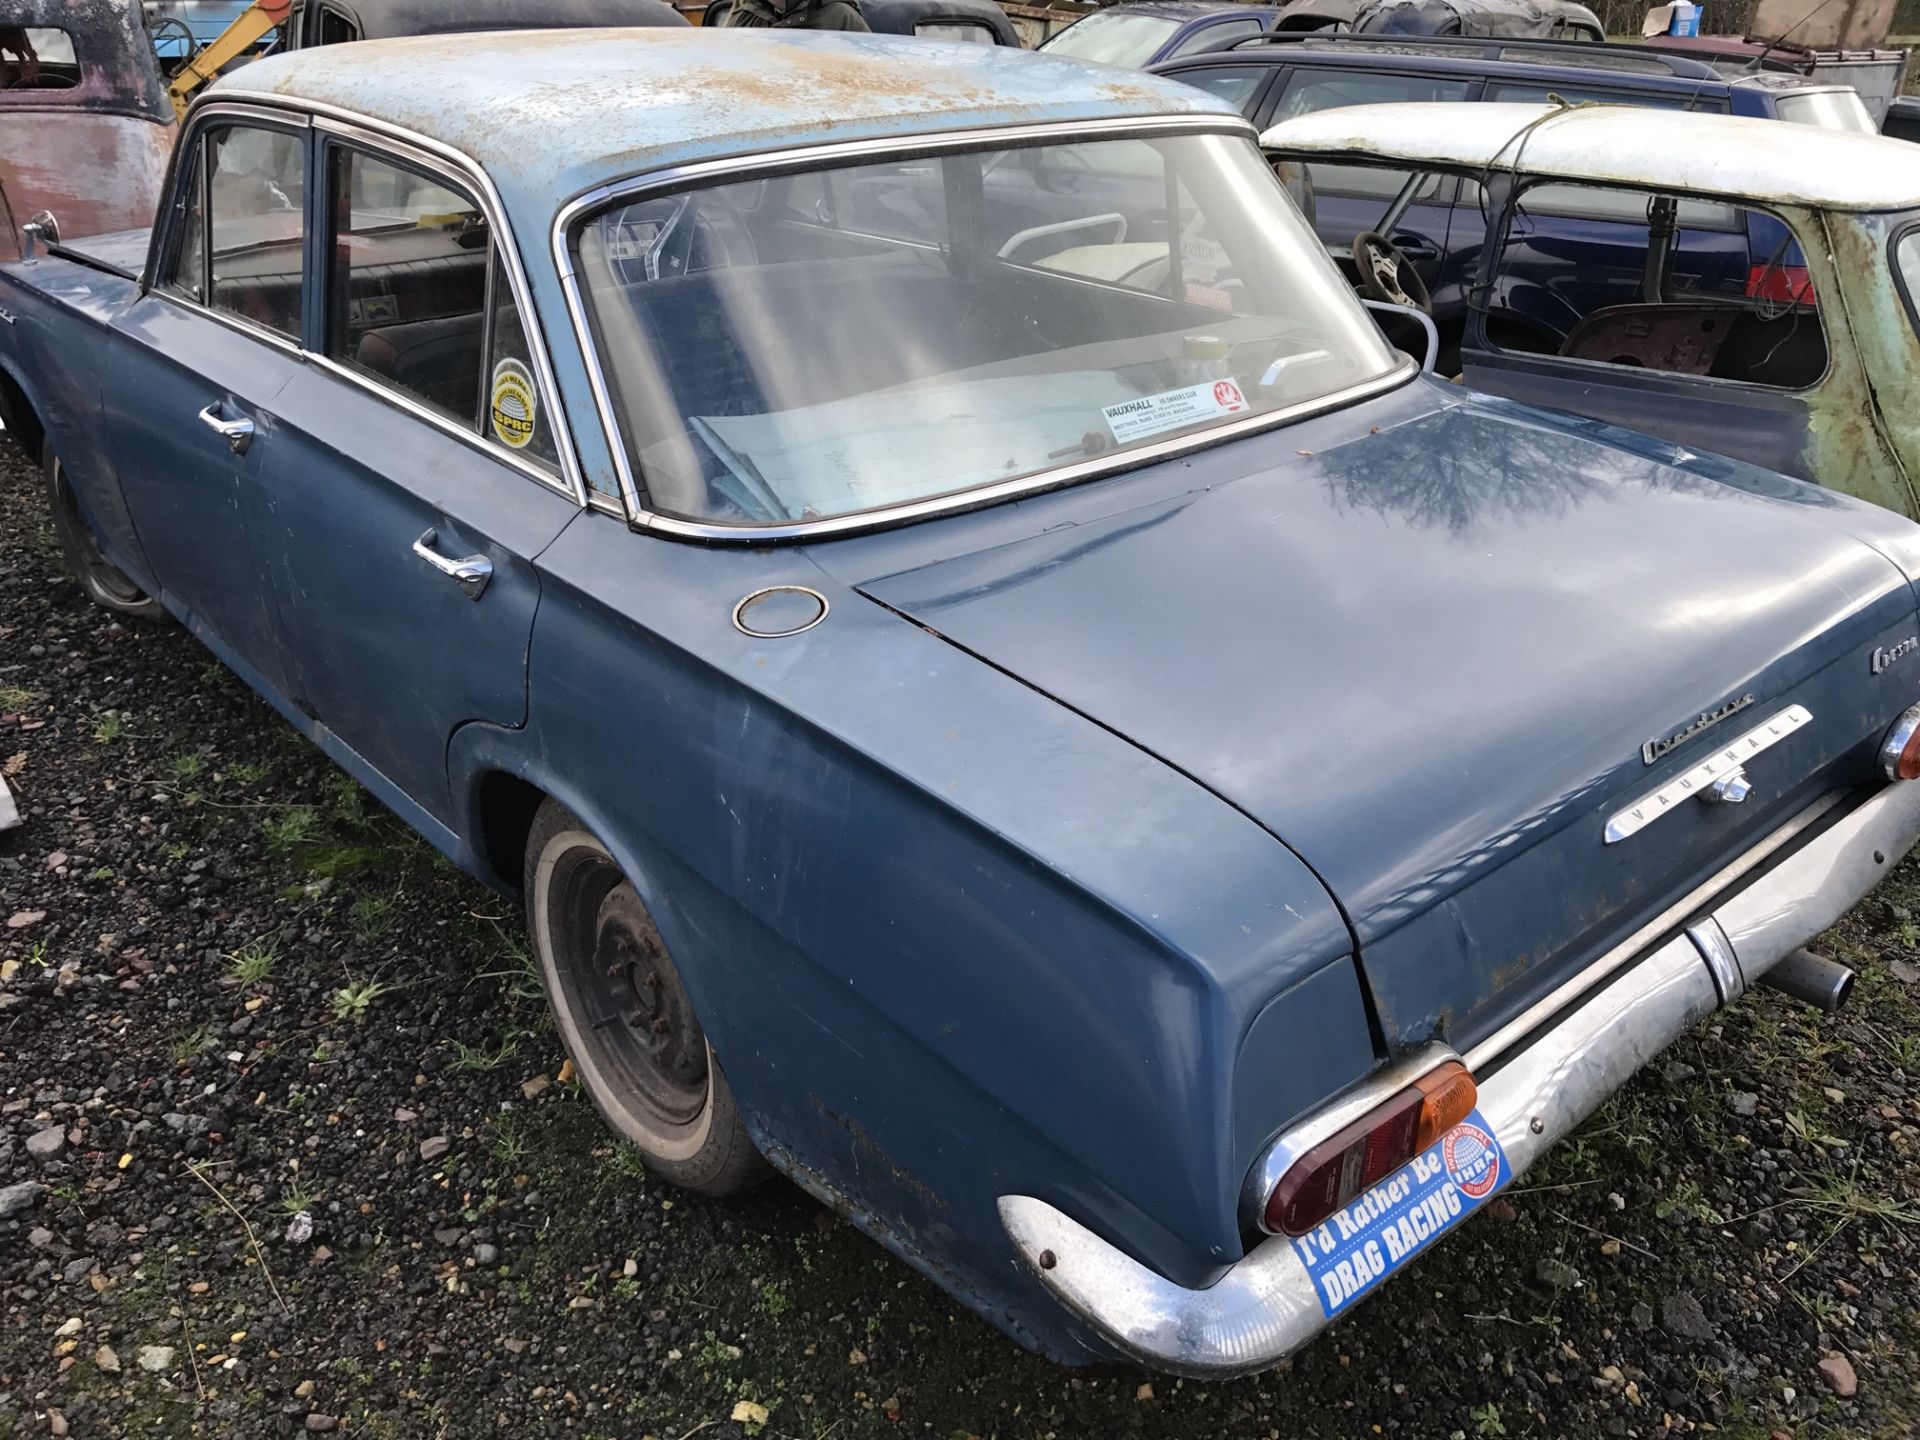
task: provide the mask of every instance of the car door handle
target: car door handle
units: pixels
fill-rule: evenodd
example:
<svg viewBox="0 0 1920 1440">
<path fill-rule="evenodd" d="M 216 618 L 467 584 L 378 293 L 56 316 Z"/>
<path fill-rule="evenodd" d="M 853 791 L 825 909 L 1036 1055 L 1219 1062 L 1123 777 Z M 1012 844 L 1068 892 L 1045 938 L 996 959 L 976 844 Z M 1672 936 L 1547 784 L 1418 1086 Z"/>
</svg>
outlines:
<svg viewBox="0 0 1920 1440">
<path fill-rule="evenodd" d="M 235 455 L 245 455 L 255 432 L 255 424 L 251 419 L 243 418 L 228 421 L 219 415 L 220 401 L 215 401 L 199 413 L 199 419 L 226 440 L 229 447 Z"/>
<path fill-rule="evenodd" d="M 477 601 L 483 595 L 493 574 L 493 564 L 482 554 L 456 559 L 440 555 L 435 548 L 438 531 L 430 528 L 412 545 L 412 552 L 442 574 L 454 580 L 468 599 Z"/>
</svg>

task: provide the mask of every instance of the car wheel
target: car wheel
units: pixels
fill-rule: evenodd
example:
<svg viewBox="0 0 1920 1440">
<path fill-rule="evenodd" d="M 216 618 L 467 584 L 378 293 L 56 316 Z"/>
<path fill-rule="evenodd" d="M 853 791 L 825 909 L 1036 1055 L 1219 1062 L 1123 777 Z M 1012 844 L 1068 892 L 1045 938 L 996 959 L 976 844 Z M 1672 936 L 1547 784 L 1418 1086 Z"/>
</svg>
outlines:
<svg viewBox="0 0 1920 1440">
<path fill-rule="evenodd" d="M 675 1184 L 705 1195 L 720 1196 L 742 1191 L 769 1173 L 740 1119 L 733 1097 L 650 914 L 603 844 L 569 811 L 549 799 L 536 814 L 526 851 L 525 894 L 532 942 L 561 1039 L 585 1088 L 610 1126 L 639 1149 L 649 1168 Z"/>
<path fill-rule="evenodd" d="M 91 601 L 118 615 L 146 619 L 163 617 L 164 608 L 107 559 L 90 524 L 79 507 L 75 493 L 50 442 L 43 447 L 42 463 L 53 521 L 68 567 Z"/>
</svg>

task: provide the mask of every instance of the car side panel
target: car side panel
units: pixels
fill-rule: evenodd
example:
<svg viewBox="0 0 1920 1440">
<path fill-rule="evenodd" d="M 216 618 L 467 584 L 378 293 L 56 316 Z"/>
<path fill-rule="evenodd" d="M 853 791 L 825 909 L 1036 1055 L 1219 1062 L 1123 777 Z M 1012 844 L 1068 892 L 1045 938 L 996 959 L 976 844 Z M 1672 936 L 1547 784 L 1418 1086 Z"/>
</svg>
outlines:
<svg viewBox="0 0 1920 1440">
<path fill-rule="evenodd" d="M 1236 1202 L 1248 1155 L 1232 1111 L 1237 1048 L 1247 1023 L 1274 994 L 1332 965 L 1347 988 L 1304 992 L 1347 1007 L 1320 1020 L 1333 1042 L 1281 1076 L 1264 1104 L 1271 1126 L 1351 1083 L 1375 1063 L 1344 923 L 1306 868 L 1256 826 L 1137 749 L 811 570 L 797 552 L 710 551 L 633 536 L 606 517 L 584 516 L 541 558 L 546 588 L 535 630 L 527 732 L 463 729 L 450 756 L 458 794 L 489 764 L 522 775 L 576 810 L 613 850 L 651 907 L 750 1120 L 855 1204 L 885 1211 L 882 1184 L 973 1207 L 966 1221 L 926 1212 L 944 1248 L 1002 1244 L 991 1201 L 1011 1188 L 1058 1190 L 1079 1213 L 1167 1271 L 1201 1278 L 1240 1249 Z M 734 601 L 766 583 L 812 583 L 833 603 L 825 623 L 788 640 L 751 640 L 730 627 Z"/>
</svg>

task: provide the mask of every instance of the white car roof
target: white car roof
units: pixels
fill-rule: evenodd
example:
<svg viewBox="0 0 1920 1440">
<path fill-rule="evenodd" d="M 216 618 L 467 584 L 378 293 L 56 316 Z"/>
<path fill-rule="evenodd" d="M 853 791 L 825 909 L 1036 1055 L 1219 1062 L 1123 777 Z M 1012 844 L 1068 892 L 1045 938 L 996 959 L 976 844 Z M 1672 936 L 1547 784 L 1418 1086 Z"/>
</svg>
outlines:
<svg viewBox="0 0 1920 1440">
<path fill-rule="evenodd" d="M 1388 159 L 1435 167 L 1512 170 L 1559 179 L 1619 184 L 1843 210 L 1887 210 L 1920 207 L 1920 145 L 1877 135 L 1831 131 L 1785 121 L 1607 104 L 1580 105 L 1450 102 L 1365 105 L 1319 111 L 1274 125 L 1261 137 L 1264 147 L 1290 152 Z"/>
</svg>

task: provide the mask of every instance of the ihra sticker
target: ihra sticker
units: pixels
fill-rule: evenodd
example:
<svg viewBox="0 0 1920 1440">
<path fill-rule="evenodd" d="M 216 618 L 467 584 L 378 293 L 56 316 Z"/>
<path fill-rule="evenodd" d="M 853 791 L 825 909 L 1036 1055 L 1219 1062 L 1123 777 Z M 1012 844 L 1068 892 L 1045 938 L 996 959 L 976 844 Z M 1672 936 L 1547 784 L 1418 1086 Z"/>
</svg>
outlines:
<svg viewBox="0 0 1920 1440">
<path fill-rule="evenodd" d="M 1484 1117 L 1476 1110 L 1404 1167 L 1366 1191 L 1307 1234 L 1292 1239 L 1292 1246 L 1312 1279 L 1324 1314 L 1331 1320 L 1475 1210 L 1512 1176 L 1501 1147 Z"/>
<path fill-rule="evenodd" d="M 495 366 L 492 376 L 489 411 L 492 431 L 500 442 L 515 450 L 525 448 L 532 440 L 537 416 L 536 390 L 532 378 L 524 363 L 512 358 L 504 358 Z"/>
</svg>

